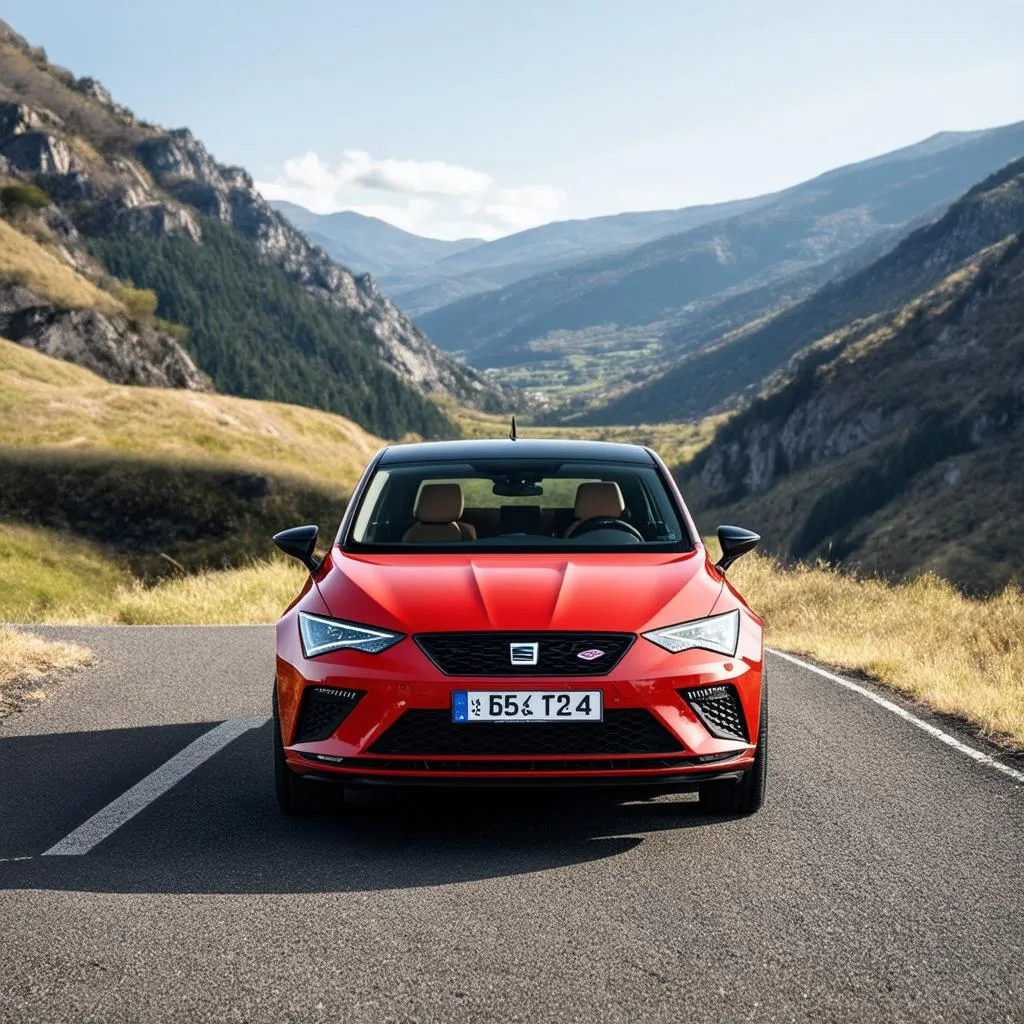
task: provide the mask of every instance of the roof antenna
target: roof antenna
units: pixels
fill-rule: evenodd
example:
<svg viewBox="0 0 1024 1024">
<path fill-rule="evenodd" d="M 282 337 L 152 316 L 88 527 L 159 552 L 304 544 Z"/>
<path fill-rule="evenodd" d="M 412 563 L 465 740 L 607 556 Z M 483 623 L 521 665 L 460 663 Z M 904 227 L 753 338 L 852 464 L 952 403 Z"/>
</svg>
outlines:
<svg viewBox="0 0 1024 1024">
<path fill-rule="evenodd" d="M 511 419 L 511 429 L 509 435 L 509 439 L 513 441 L 518 441 L 517 433 L 517 429 L 515 416 L 513 415 Z"/>
</svg>

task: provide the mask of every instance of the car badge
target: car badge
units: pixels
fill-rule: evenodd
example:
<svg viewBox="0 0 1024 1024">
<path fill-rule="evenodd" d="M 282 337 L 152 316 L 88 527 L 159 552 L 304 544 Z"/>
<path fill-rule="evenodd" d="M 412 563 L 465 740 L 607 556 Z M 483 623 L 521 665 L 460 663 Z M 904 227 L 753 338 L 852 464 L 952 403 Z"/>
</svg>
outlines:
<svg viewBox="0 0 1024 1024">
<path fill-rule="evenodd" d="M 510 662 L 514 665 L 519 665 L 536 666 L 538 663 L 539 649 L 539 643 L 510 643 Z"/>
<path fill-rule="evenodd" d="M 577 654 L 577 658 L 587 661 L 591 661 L 604 656 L 605 652 L 599 649 L 588 649 Z"/>
</svg>

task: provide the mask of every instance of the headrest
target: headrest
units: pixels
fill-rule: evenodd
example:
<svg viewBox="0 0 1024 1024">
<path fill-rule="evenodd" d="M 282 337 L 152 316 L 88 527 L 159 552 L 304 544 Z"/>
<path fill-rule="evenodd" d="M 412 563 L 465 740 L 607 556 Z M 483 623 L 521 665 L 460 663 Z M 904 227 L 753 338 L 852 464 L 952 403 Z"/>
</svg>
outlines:
<svg viewBox="0 0 1024 1024">
<path fill-rule="evenodd" d="M 574 516 L 580 521 L 597 517 L 619 518 L 625 510 L 625 504 L 618 484 L 614 482 L 587 482 L 579 485 L 576 494 Z"/>
<path fill-rule="evenodd" d="M 422 484 L 413 515 L 420 523 L 449 523 L 457 521 L 463 513 L 464 501 L 461 486 L 456 483 Z"/>
</svg>

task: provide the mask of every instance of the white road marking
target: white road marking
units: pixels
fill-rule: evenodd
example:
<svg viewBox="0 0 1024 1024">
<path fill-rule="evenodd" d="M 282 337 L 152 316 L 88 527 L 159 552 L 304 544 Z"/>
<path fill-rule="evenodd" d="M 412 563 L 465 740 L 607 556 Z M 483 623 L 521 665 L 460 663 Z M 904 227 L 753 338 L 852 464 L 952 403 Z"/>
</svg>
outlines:
<svg viewBox="0 0 1024 1024">
<path fill-rule="evenodd" d="M 86 854 L 142 810 L 169 790 L 182 779 L 246 731 L 261 727 L 269 720 L 266 716 L 234 717 L 203 734 L 41 855 L 46 856 L 69 856 Z"/>
<path fill-rule="evenodd" d="M 865 697 L 980 764 L 993 768 L 1020 783 L 1024 783 L 1024 773 L 1013 768 L 982 752 L 916 716 L 902 707 L 867 688 L 841 676 L 823 669 L 783 651 L 766 648 L 770 653 L 840 685 Z"/>
</svg>

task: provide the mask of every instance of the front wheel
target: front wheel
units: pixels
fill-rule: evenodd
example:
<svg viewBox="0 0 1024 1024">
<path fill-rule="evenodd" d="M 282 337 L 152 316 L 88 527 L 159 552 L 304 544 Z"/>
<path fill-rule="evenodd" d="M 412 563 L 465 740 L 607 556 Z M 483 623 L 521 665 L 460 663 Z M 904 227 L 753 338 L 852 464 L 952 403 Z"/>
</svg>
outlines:
<svg viewBox="0 0 1024 1024">
<path fill-rule="evenodd" d="M 277 687 L 275 682 L 273 694 L 273 751 L 275 792 L 279 808 L 285 815 L 294 816 L 309 810 L 310 804 L 308 789 L 309 783 L 290 769 L 286 761 L 281 733 L 278 704 Z"/>
<path fill-rule="evenodd" d="M 759 730 L 754 763 L 738 782 L 713 781 L 700 786 L 699 797 L 701 809 L 710 811 L 745 815 L 757 812 L 763 804 L 766 784 L 768 726 L 767 680 L 766 673 L 762 678 Z"/>
</svg>

